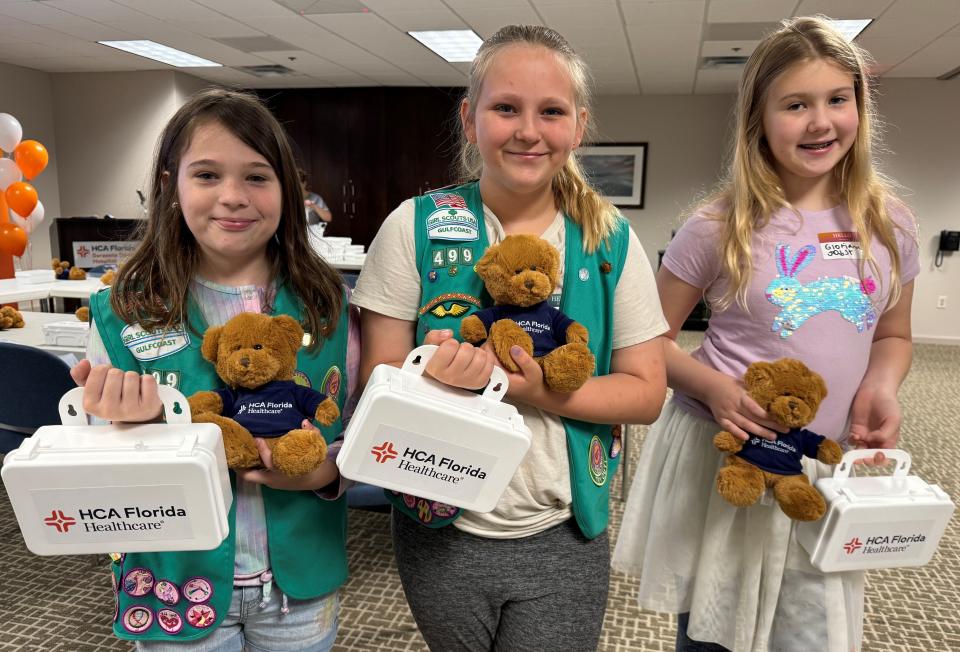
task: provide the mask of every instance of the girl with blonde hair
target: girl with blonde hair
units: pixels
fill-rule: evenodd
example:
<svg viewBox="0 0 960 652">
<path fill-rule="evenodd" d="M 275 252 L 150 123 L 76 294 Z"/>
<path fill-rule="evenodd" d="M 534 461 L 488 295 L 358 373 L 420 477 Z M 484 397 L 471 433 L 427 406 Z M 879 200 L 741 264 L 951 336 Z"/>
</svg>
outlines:
<svg viewBox="0 0 960 652">
<path fill-rule="evenodd" d="M 715 478 L 724 458 L 711 442 L 717 431 L 726 430 L 743 440 L 775 439 L 781 427 L 747 394 L 740 380 L 749 363 L 786 357 L 798 358 L 826 379 L 828 394 L 809 428 L 849 448 L 891 448 L 897 445 L 901 420 L 897 391 L 911 364 L 910 302 L 919 265 L 914 219 L 873 166 L 874 111 L 864 53 L 821 18 L 795 18 L 764 39 L 747 61 L 739 89 L 733 159 L 725 185 L 683 225 L 667 249 L 656 282 L 670 330 L 666 347 L 667 379 L 675 394 L 645 442 L 614 555 L 614 567 L 640 576 L 640 606 L 679 614 L 677 650 L 815 650 L 844 652 L 861 647 L 863 609 L 863 572 L 823 574 L 812 567 L 796 539 L 793 523 L 774 502 L 736 509 L 716 492 Z M 702 345 L 689 355 L 674 342 L 681 325 L 701 297 L 714 309 Z M 832 473 L 832 468 L 805 457 L 804 470 L 811 481 Z"/>
<path fill-rule="evenodd" d="M 387 493 L 394 506 L 393 529 L 395 553 L 404 590 L 420 630 L 432 650 L 593 650 L 598 643 L 608 592 L 609 550 L 606 534 L 610 482 L 620 460 L 619 422 L 650 423 L 659 412 L 666 391 L 660 335 L 666 330 L 643 249 L 624 218 L 586 183 L 574 155 L 587 127 L 590 110 L 586 66 L 560 35 L 544 27 L 508 26 L 486 39 L 472 65 L 468 91 L 461 104 L 463 183 L 403 202 L 385 221 L 371 247 L 352 300 L 361 308 L 364 345 L 362 374 L 380 362 L 399 365 L 414 346 L 424 343 L 440 344 L 426 371 L 437 380 L 461 388 L 480 388 L 488 381 L 496 357 L 486 348 L 456 341 L 460 321 L 490 301 L 472 267 L 487 247 L 514 233 L 540 236 L 561 253 L 561 281 L 553 296 L 564 312 L 587 327 L 598 370 L 580 389 L 566 395 L 548 389 L 538 364 L 517 346 L 511 353 L 521 372 L 510 374 L 508 401 L 514 402 L 533 434 L 532 447 L 493 512 L 479 514 L 408 495 Z"/>
</svg>

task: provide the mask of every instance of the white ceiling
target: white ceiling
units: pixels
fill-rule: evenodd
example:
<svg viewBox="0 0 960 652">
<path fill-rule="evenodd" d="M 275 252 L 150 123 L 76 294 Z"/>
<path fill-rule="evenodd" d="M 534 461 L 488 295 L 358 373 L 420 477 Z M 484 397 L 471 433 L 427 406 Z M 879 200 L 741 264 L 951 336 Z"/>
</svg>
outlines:
<svg viewBox="0 0 960 652">
<path fill-rule="evenodd" d="M 835 18 L 875 18 L 858 40 L 876 58 L 876 71 L 884 76 L 935 78 L 960 67 L 960 0 L 0 0 L 0 61 L 50 73 L 171 69 L 166 65 L 99 45 L 98 40 L 149 39 L 223 64 L 224 68 L 188 68 L 180 70 L 214 82 L 253 88 L 286 87 L 463 85 L 468 64 L 448 64 L 405 33 L 409 30 L 472 28 L 483 38 L 507 23 L 542 24 L 559 30 L 589 62 L 601 94 L 697 94 L 733 92 L 740 67 L 702 68 L 703 56 L 749 55 L 763 32 L 785 17 L 823 12 Z M 295 72 L 280 78 L 260 78 L 236 67 L 270 64 L 282 64 Z"/>
</svg>

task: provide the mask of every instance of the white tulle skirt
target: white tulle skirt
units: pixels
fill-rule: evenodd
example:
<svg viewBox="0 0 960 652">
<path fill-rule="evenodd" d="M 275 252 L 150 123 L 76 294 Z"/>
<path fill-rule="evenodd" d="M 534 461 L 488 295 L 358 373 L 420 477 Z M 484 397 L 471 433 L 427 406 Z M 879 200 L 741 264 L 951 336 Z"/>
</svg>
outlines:
<svg viewBox="0 0 960 652">
<path fill-rule="evenodd" d="M 612 561 L 614 568 L 640 577 L 639 604 L 649 610 L 677 613 L 690 612 L 688 635 L 694 640 L 714 642 L 734 651 L 847 652 L 860 649 L 863 618 L 863 572 L 824 574 L 810 566 L 808 555 L 796 539 L 792 523 L 769 496 L 750 508 L 736 508 L 724 501 L 715 490 L 715 477 L 726 455 L 715 449 L 711 441 L 718 428 L 714 422 L 690 415 L 670 401 L 646 438 L 632 485 Z M 804 457 L 804 471 L 811 480 L 833 473 L 832 467 Z"/>
</svg>

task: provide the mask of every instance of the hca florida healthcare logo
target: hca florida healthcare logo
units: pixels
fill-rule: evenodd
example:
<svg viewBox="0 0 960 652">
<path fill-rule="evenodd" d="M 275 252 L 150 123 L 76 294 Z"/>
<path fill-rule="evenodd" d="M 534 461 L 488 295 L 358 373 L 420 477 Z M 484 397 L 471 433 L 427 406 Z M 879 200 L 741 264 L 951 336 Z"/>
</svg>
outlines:
<svg viewBox="0 0 960 652">
<path fill-rule="evenodd" d="M 371 449 L 371 453 L 375 456 L 377 463 L 383 464 L 388 461 L 396 458 L 398 454 L 391 441 L 386 441 L 379 446 L 375 446 Z"/>
<path fill-rule="evenodd" d="M 57 508 L 52 510 L 50 516 L 43 519 L 45 525 L 55 528 L 58 533 L 67 534 L 72 526 L 80 525 L 85 532 L 106 532 L 160 530 L 163 526 L 166 518 L 182 518 L 187 516 L 187 510 L 170 505 L 155 508 L 125 507 L 118 508 L 114 507 L 104 508 L 78 509 L 78 519 Z"/>
<path fill-rule="evenodd" d="M 861 555 L 873 554 L 900 553 L 907 551 L 912 544 L 925 542 L 925 535 L 919 534 L 900 534 L 871 536 L 862 541 L 856 536 L 842 545 L 847 555 L 851 555 L 862 549 Z"/>
<path fill-rule="evenodd" d="M 404 447 L 402 453 L 398 452 L 392 441 L 386 440 L 381 445 L 371 447 L 371 453 L 376 459 L 377 463 L 382 464 L 394 459 L 401 458 L 396 467 L 397 469 L 433 478 L 447 483 L 458 484 L 466 477 L 473 477 L 481 480 L 486 478 L 487 474 L 482 467 L 460 463 L 451 457 L 439 456 L 435 453 L 410 447 Z"/>
</svg>

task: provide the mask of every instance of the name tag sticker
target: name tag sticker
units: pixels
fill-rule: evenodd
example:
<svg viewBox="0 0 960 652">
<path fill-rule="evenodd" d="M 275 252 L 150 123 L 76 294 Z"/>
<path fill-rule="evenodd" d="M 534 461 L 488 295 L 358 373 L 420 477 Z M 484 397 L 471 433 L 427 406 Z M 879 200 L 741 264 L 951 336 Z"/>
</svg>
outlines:
<svg viewBox="0 0 960 652">
<path fill-rule="evenodd" d="M 818 234 L 822 258 L 826 260 L 848 259 L 859 260 L 862 256 L 859 238 L 855 232 L 841 232 L 827 232 Z"/>
</svg>

